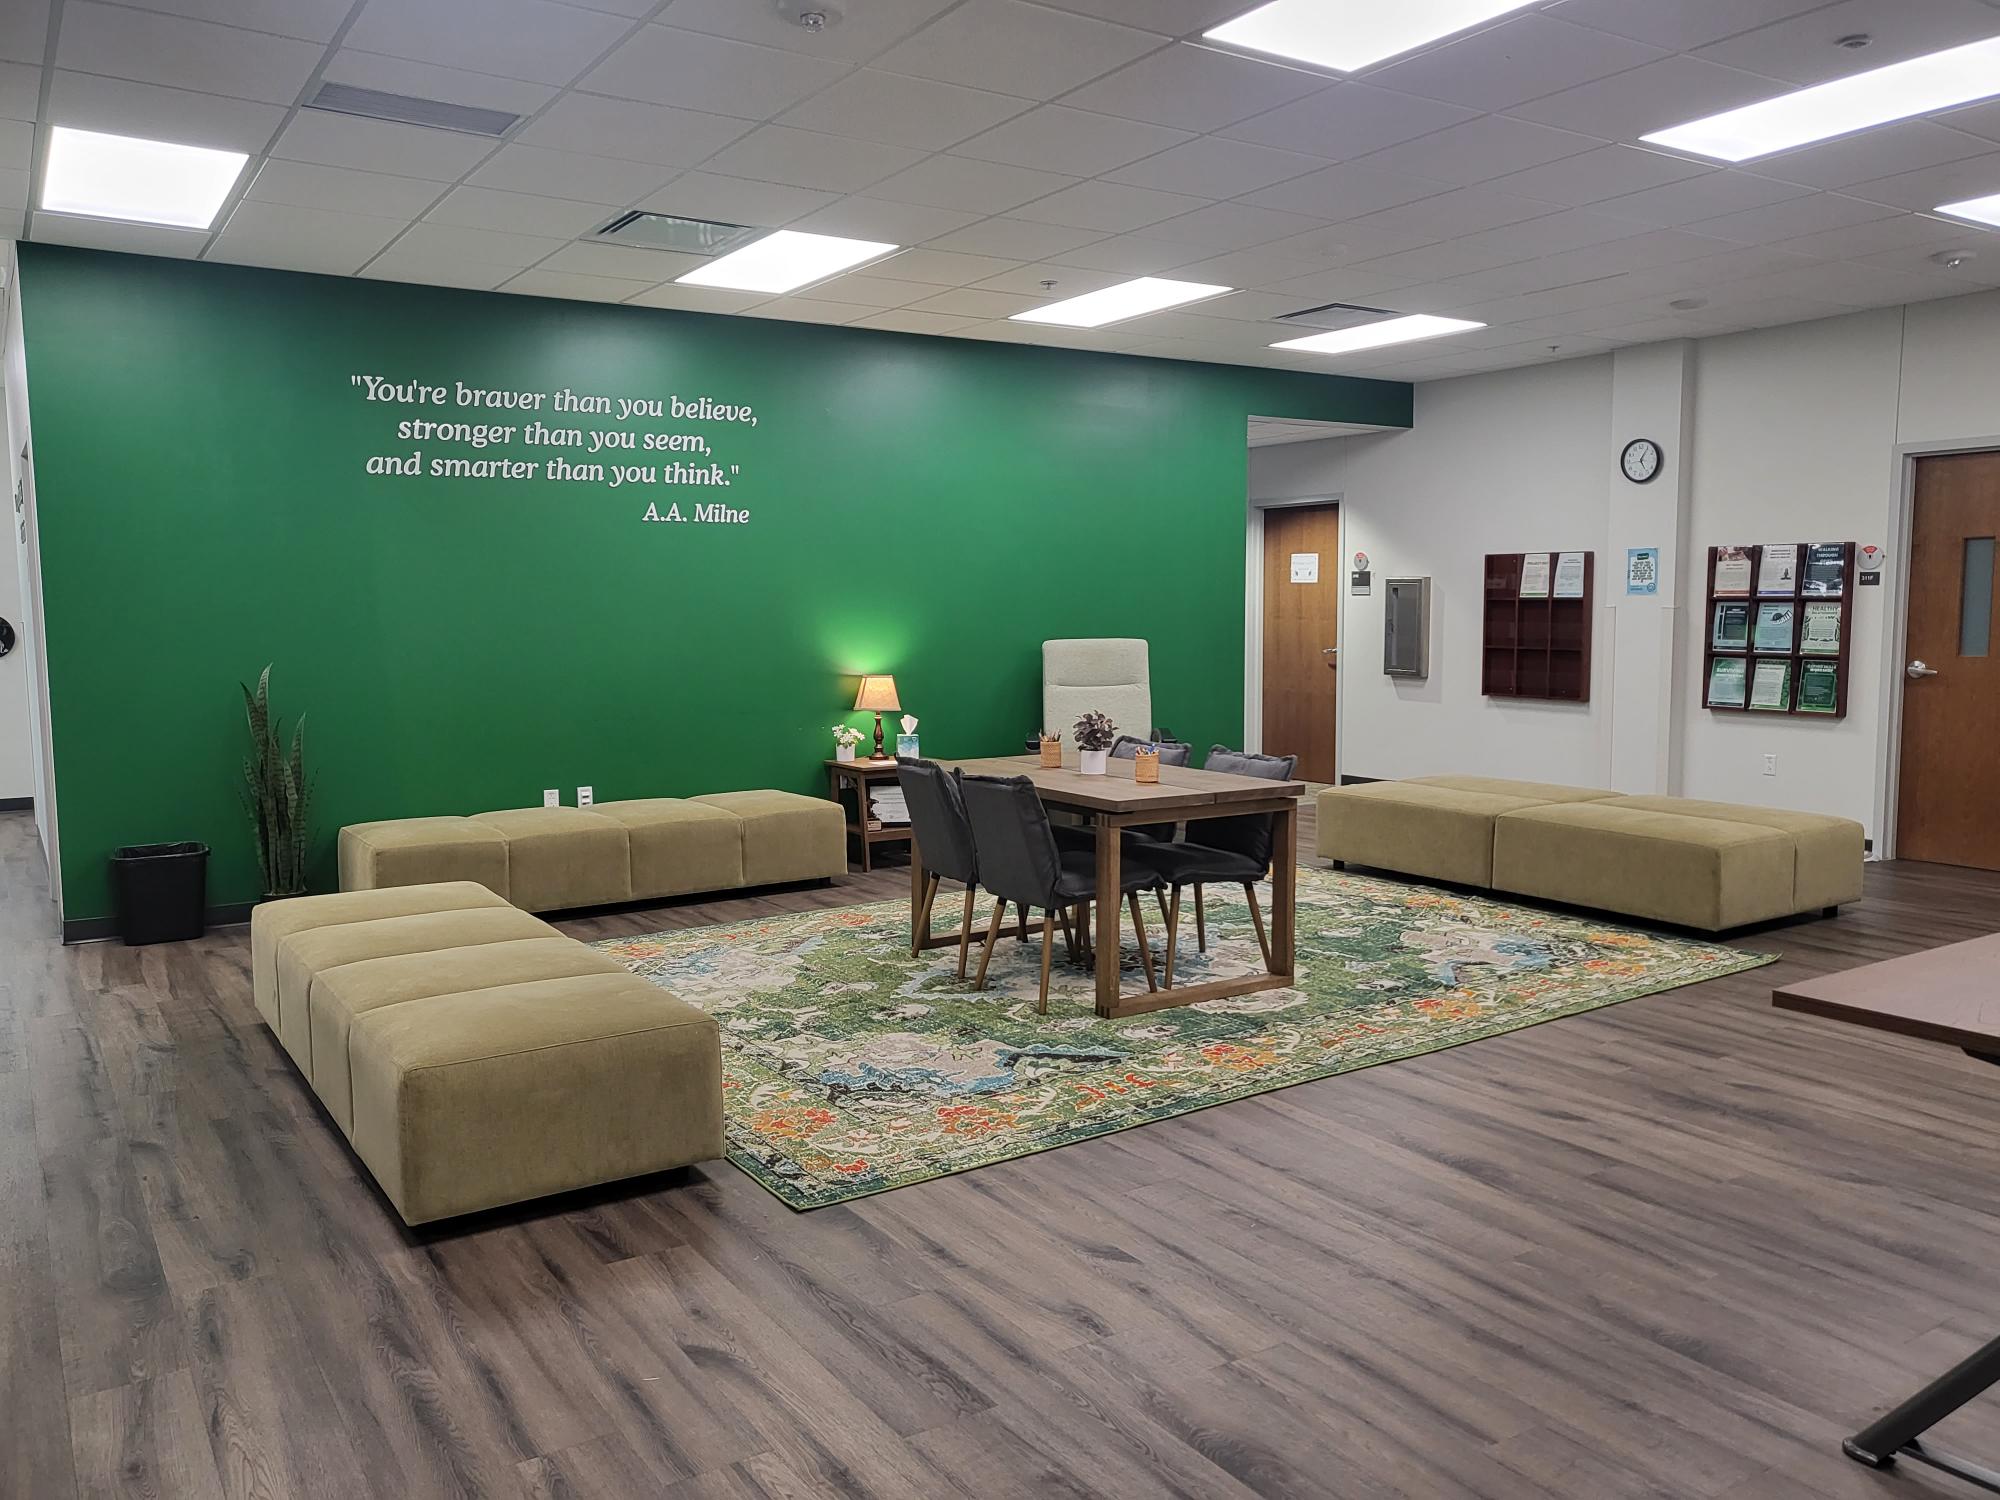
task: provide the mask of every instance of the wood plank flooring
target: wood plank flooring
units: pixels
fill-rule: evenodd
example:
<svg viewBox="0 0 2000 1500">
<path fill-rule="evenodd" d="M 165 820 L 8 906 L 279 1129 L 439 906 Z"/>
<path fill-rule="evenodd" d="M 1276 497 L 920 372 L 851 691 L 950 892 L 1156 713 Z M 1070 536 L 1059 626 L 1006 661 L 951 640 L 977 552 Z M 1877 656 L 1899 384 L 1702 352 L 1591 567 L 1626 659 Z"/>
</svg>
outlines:
<svg viewBox="0 0 2000 1500">
<path fill-rule="evenodd" d="M 0 817 L 0 1498 L 25 1500 L 99 1496 L 751 1500 L 809 1497 L 1487 1497 L 1491 1499 L 1932 1500 L 1966 1491 L 1924 1470 L 1874 1476 L 1839 1456 L 1837 1440 L 2000 1328 L 2000 1072 L 1948 1050 L 1772 1010 L 1772 983 L 2000 928 L 2000 876 L 1913 865 L 1870 867 L 1866 899 L 1840 916 L 1750 937 L 1785 963 L 1432 1056 L 1319 1082 L 838 1208 L 797 1216 L 722 1163 L 414 1235 L 400 1228 L 253 1011 L 243 929 L 171 947 L 57 946 L 30 821 Z M 892 869 L 823 890 L 655 909 L 566 924 L 587 938 L 904 894 L 906 876 Z M 2000 1461 L 1999 1402 L 1956 1417 L 1939 1438 Z"/>
</svg>

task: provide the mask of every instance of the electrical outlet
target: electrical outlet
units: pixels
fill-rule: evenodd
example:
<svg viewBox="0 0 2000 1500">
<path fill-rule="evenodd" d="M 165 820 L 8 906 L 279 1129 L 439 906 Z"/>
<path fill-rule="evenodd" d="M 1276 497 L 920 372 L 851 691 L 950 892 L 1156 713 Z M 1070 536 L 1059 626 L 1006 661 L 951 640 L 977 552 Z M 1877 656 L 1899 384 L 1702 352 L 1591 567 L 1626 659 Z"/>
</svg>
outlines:
<svg viewBox="0 0 2000 1500">
<path fill-rule="evenodd" d="M 545 789 L 542 795 L 542 806 L 547 807 L 556 807 L 560 805 L 560 795 L 558 789 Z"/>
<path fill-rule="evenodd" d="M 593 805 L 593 789 L 588 786 L 580 786 L 577 790 L 577 807 L 583 808 Z"/>
<path fill-rule="evenodd" d="M 1777 773 L 1777 754 L 1767 754 L 1762 756 L 1762 774 L 1767 777 L 1775 777 Z"/>
</svg>

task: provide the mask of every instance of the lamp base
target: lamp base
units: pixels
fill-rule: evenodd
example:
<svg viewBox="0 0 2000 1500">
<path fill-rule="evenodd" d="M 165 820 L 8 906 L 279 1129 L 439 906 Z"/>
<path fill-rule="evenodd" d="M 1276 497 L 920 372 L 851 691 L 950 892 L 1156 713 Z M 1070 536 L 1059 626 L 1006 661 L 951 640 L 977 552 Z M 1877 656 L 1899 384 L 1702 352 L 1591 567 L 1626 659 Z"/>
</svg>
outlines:
<svg viewBox="0 0 2000 1500">
<path fill-rule="evenodd" d="M 883 726 L 881 713 L 877 712 L 875 716 L 873 757 L 878 760 L 885 759 L 884 738 Z"/>
</svg>

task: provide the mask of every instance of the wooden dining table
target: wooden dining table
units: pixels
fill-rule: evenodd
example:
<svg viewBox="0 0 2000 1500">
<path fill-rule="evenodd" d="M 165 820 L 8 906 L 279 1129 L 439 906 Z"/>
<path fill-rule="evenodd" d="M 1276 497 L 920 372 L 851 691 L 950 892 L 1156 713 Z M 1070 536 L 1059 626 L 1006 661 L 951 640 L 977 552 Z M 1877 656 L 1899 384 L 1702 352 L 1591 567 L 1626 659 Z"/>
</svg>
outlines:
<svg viewBox="0 0 2000 1500">
<path fill-rule="evenodd" d="M 1295 979 L 1297 818 L 1305 784 L 1179 767 L 1160 767 L 1158 783 L 1137 783 L 1133 760 L 1112 759 L 1104 775 L 1083 775 L 1072 748 L 1061 768 L 1043 767 L 1035 755 L 939 762 L 968 775 L 1024 776 L 1032 781 L 1045 807 L 1075 814 L 1096 830 L 1096 890 L 1110 897 L 1094 901 L 1095 1009 L 1100 1017 L 1119 1018 L 1166 1008 L 1289 986 Z M 1121 860 L 1124 828 L 1152 824 L 1188 822 L 1190 840 L 1199 842 L 1199 823 L 1204 819 L 1266 814 L 1274 817 L 1268 962 L 1264 972 L 1127 995 L 1121 985 Z M 958 934 L 934 936 L 924 895 L 928 880 L 919 842 L 911 840 L 913 943 L 920 948 L 958 944 Z"/>
</svg>

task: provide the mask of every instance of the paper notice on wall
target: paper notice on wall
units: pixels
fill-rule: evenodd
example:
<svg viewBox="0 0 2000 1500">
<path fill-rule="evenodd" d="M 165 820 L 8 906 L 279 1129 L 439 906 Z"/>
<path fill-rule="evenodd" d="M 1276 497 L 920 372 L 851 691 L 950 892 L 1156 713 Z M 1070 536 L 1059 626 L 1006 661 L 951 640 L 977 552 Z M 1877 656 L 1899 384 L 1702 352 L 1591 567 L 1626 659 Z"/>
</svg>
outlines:
<svg viewBox="0 0 2000 1500">
<path fill-rule="evenodd" d="M 1524 553 L 1519 591 L 1519 597 L 1526 599 L 1541 599 L 1549 597 L 1551 565 L 1550 555 L 1546 553 Z"/>
<path fill-rule="evenodd" d="M 1566 552 L 1558 555 L 1554 583 L 1554 596 L 1558 598 L 1580 598 L 1584 597 L 1585 573 L 1585 554 L 1580 552 Z"/>
<path fill-rule="evenodd" d="M 1290 561 L 1290 579 L 1293 584 L 1316 584 L 1319 580 L 1319 553 L 1292 553 Z"/>
</svg>

